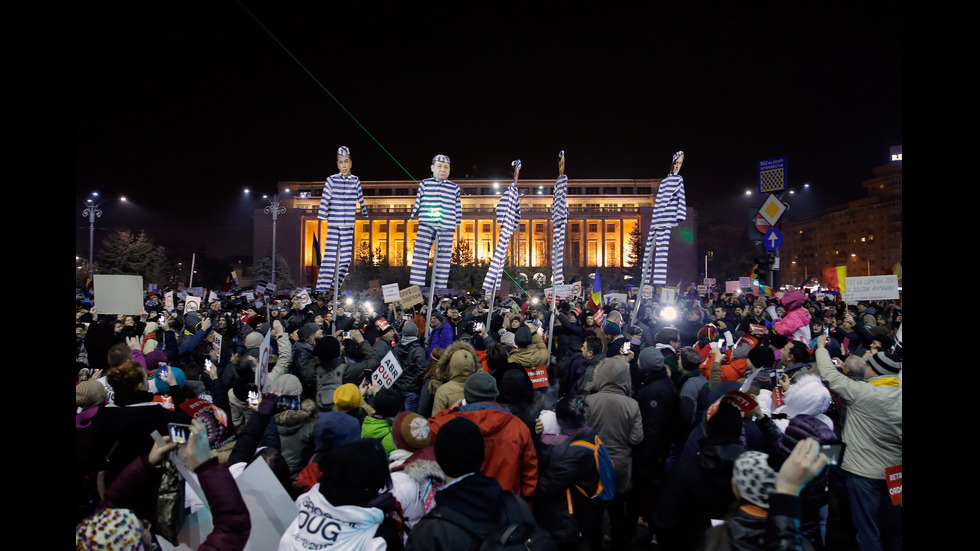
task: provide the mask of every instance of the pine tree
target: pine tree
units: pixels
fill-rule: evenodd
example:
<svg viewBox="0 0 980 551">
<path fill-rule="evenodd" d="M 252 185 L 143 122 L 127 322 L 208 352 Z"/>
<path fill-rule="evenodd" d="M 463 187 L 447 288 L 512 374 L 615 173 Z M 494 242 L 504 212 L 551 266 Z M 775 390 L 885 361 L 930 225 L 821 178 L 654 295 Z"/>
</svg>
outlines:
<svg viewBox="0 0 980 551">
<path fill-rule="evenodd" d="M 285 290 L 289 291 L 297 287 L 291 277 L 291 271 L 287 262 L 282 256 L 277 254 L 275 268 L 276 273 L 275 280 L 275 285 L 277 294 L 281 290 Z M 254 270 L 253 277 L 253 281 L 263 281 L 272 282 L 272 273 L 271 251 L 267 256 L 263 257 Z"/>
<path fill-rule="evenodd" d="M 152 281 L 161 282 L 166 280 L 168 261 L 164 247 L 154 245 L 153 241 L 142 230 L 138 235 L 128 230 L 118 230 L 109 234 L 102 243 L 102 248 L 98 254 L 100 273 L 113 274 L 141 275 L 145 281 Z"/>
</svg>

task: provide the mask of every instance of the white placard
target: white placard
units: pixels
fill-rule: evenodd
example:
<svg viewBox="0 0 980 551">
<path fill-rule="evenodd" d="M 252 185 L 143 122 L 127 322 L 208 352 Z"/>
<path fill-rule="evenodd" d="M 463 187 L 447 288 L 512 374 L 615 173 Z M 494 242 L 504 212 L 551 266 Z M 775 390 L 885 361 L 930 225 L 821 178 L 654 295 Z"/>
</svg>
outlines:
<svg viewBox="0 0 980 551">
<path fill-rule="evenodd" d="M 99 314 L 112 314 L 139 315 L 143 310 L 143 280 L 141 275 L 112 275 L 94 274 L 93 282 L 94 303 Z"/>
<path fill-rule="evenodd" d="M 400 301 L 401 299 L 398 283 L 394 283 L 390 284 L 382 285 L 383 300 L 385 303 L 392 302 Z"/>
<path fill-rule="evenodd" d="M 184 306 L 184 313 L 186 313 L 200 310 L 201 303 L 202 301 L 200 297 L 193 296 L 191 295 L 187 295 Z"/>
<path fill-rule="evenodd" d="M 306 307 L 312 303 L 311 297 L 310 297 L 308 292 L 304 289 L 301 288 L 296 290 L 295 297 L 299 300 L 302 307 Z"/>
<path fill-rule="evenodd" d="M 663 287 L 661 291 L 661 302 L 665 304 L 672 304 L 676 302 L 677 296 L 677 288 Z"/>
<path fill-rule="evenodd" d="M 739 284 L 741 288 L 748 288 L 752 287 L 752 279 L 749 277 L 740 277 L 739 280 Z"/>
<path fill-rule="evenodd" d="M 654 287 L 648 284 L 644 284 L 641 289 L 641 297 L 647 300 L 652 299 L 654 295 Z"/>
<path fill-rule="evenodd" d="M 866 300 L 895 300 L 899 299 L 897 274 L 853 277 L 845 277 L 846 293 L 842 293 L 842 298 L 846 303 L 851 304 Z"/>
<path fill-rule="evenodd" d="M 622 293 L 608 293 L 603 295 L 604 300 L 606 304 L 610 304 L 611 302 L 615 301 L 621 304 L 626 304 L 628 299 L 626 294 Z"/>
<path fill-rule="evenodd" d="M 389 351 L 382 359 L 378 368 L 371 374 L 371 380 L 386 388 L 390 388 L 402 373 L 402 368 L 395 356 L 393 351 Z"/>
</svg>

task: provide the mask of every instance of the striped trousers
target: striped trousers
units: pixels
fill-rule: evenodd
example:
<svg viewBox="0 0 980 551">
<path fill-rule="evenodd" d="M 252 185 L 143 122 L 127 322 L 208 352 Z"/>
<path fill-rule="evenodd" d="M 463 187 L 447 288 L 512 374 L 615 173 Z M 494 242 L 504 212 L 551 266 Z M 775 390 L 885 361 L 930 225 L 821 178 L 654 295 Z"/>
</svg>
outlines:
<svg viewBox="0 0 980 551">
<path fill-rule="evenodd" d="M 553 285 L 563 285 L 563 265 L 565 241 L 566 229 L 566 222 L 562 221 L 554 224 L 552 249 L 551 254 L 551 260 L 553 272 Z"/>
<path fill-rule="evenodd" d="M 326 292 L 334 286 L 334 269 L 337 268 L 338 274 L 337 289 L 342 285 L 347 274 L 351 262 L 354 230 L 354 226 L 338 227 L 329 223 L 321 264 L 319 268 L 316 288 L 316 292 Z M 340 245 L 339 249 L 339 264 L 337 264 L 338 244 Z"/>
<path fill-rule="evenodd" d="M 641 284 L 663 285 L 667 284 L 667 265 L 670 235 L 672 228 L 651 228 L 646 243 L 642 267 Z M 652 267 L 652 282 L 651 279 L 651 265 Z"/>
<path fill-rule="evenodd" d="M 485 292 L 494 292 L 499 284 L 510 239 L 516 228 L 516 223 L 508 222 L 502 226 L 497 246 L 495 250 L 494 255 L 484 281 L 482 288 Z"/>
<path fill-rule="evenodd" d="M 433 284 L 435 288 L 445 289 L 447 285 L 451 260 L 453 240 L 453 229 L 438 229 L 431 226 L 419 224 L 414 248 L 410 280 L 410 285 L 428 286 L 425 278 L 428 265 L 428 258 L 434 239 L 436 244 L 436 250 L 433 261 L 433 268 L 435 275 Z"/>
</svg>

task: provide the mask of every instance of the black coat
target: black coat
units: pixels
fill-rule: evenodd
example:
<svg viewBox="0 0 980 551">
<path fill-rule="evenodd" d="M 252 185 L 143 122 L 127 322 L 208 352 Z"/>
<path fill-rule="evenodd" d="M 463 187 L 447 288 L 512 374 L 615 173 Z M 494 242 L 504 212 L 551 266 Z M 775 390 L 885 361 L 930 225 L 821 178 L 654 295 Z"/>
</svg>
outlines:
<svg viewBox="0 0 980 551">
<path fill-rule="evenodd" d="M 534 512 L 539 524 L 552 534 L 556 542 L 575 542 L 601 531 L 603 508 L 595 504 L 577 489 L 576 485 L 589 490 L 595 488 L 598 482 L 598 473 L 593 452 L 582 446 L 570 446 L 573 440 L 585 440 L 594 442 L 595 434 L 590 428 L 554 445 L 545 444 L 540 447 L 538 484 L 534 496 Z M 570 495 L 573 512 L 569 512 L 568 501 Z"/>
</svg>

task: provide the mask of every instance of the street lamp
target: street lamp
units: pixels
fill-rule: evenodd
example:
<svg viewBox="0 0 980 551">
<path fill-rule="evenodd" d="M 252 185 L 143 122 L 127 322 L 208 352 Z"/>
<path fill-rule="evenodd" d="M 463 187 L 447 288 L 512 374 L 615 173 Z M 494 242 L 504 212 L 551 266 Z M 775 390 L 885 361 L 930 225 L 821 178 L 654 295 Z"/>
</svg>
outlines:
<svg viewBox="0 0 980 551">
<path fill-rule="evenodd" d="M 89 219 L 90 238 L 89 257 L 89 264 L 88 277 L 91 281 L 94 276 L 94 224 L 96 219 L 102 216 L 102 212 L 98 207 L 110 199 L 104 199 L 95 205 L 93 198 L 89 198 L 83 203 L 87 206 L 82 212 L 82 216 Z M 93 191 L 92 196 L 98 198 L 98 193 Z M 120 197 L 120 201 L 126 201 L 126 197 Z"/>
<path fill-rule="evenodd" d="M 286 208 L 281 205 L 280 194 L 278 193 L 271 197 L 263 196 L 270 203 L 264 209 L 264 213 L 272 215 L 272 255 L 271 282 L 275 286 L 276 276 L 276 238 L 277 218 L 279 214 L 285 214 Z M 288 194 L 290 189 L 286 188 L 283 193 Z"/>
</svg>

